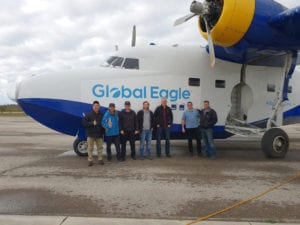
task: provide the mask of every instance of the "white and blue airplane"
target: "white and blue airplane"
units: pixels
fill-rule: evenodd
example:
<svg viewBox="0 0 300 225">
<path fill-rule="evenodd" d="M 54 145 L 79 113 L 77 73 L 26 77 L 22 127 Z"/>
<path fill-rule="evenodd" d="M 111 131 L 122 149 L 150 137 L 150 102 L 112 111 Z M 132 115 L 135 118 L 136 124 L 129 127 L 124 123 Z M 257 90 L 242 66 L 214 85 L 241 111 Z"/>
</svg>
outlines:
<svg viewBox="0 0 300 225">
<path fill-rule="evenodd" d="M 247 136 L 260 133 L 262 137 L 262 149 L 267 157 L 283 158 L 289 150 L 289 139 L 287 135 L 280 127 L 284 125 L 299 122 L 300 114 L 300 71 L 296 69 L 300 44 L 300 7 L 289 9 L 272 0 L 206 0 L 202 3 L 194 1 L 190 8 L 191 14 L 177 20 L 174 25 L 180 24 L 195 16 L 199 17 L 199 31 L 208 41 L 208 47 L 183 47 L 179 46 L 163 47 L 153 45 L 143 48 L 136 47 L 123 51 L 117 51 L 106 62 L 104 66 L 91 69 L 82 70 L 62 71 L 47 75 L 34 75 L 17 83 L 14 92 L 10 97 L 16 100 L 26 114 L 42 124 L 64 134 L 76 136 L 73 146 L 76 153 L 81 156 L 86 155 L 86 135 L 81 123 L 83 114 L 90 111 L 92 101 L 99 100 L 101 104 L 101 112 L 107 110 L 108 104 L 113 101 L 120 110 L 126 99 L 131 101 L 133 109 L 137 110 L 141 108 L 143 101 L 148 100 L 152 109 L 159 105 L 162 97 L 167 97 L 174 114 L 174 124 L 172 128 L 171 138 L 176 139 L 184 138 L 181 132 L 181 117 L 187 102 L 192 101 L 197 108 L 201 107 L 203 100 L 209 100 L 213 108 L 217 111 L 219 119 L 214 131 L 215 138 L 225 139 L 235 134 Z"/>
</svg>

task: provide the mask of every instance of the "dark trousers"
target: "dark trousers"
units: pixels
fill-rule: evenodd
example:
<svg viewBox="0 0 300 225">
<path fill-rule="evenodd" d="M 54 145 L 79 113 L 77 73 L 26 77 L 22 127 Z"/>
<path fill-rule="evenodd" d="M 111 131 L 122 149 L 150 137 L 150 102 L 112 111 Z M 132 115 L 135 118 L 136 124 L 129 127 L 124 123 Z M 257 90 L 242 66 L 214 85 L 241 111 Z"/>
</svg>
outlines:
<svg viewBox="0 0 300 225">
<path fill-rule="evenodd" d="M 197 152 L 199 156 L 201 153 L 201 132 L 199 128 L 186 128 L 186 133 L 188 141 L 188 145 L 189 151 L 192 155 L 193 153 L 193 139 L 196 139 L 197 145 Z"/>
<path fill-rule="evenodd" d="M 170 155 L 170 128 L 159 127 L 158 129 L 157 127 L 157 135 L 156 150 L 157 156 L 161 156 L 161 140 L 164 134 L 165 140 L 165 152 L 167 156 Z"/>
<path fill-rule="evenodd" d="M 118 135 L 116 136 L 106 136 L 107 152 L 107 159 L 110 161 L 112 158 L 111 148 L 111 144 L 114 143 L 116 150 L 116 154 L 117 160 L 120 160 L 121 159 L 120 144 L 120 139 Z"/>
<path fill-rule="evenodd" d="M 136 154 L 135 149 L 135 132 L 133 131 L 124 131 L 124 133 L 125 134 L 121 135 L 121 158 L 124 159 L 126 158 L 126 145 L 128 140 L 129 140 L 131 149 L 131 157 L 134 158 Z"/>
</svg>

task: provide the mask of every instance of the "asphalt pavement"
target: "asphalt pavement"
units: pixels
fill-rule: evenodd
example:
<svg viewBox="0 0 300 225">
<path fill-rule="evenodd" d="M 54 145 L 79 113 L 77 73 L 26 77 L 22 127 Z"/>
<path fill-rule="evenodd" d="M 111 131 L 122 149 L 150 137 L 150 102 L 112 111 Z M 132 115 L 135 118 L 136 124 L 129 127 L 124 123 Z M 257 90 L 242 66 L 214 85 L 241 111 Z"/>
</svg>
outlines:
<svg viewBox="0 0 300 225">
<path fill-rule="evenodd" d="M 94 218 L 78 217 L 46 216 L 0 216 L 0 224 L 11 225 L 21 225 L 19 224 L 26 225 L 142 225 L 185 225 L 191 222 L 190 221 L 184 220 L 170 220 L 148 219 L 139 219 L 117 218 Z M 232 222 L 216 221 L 204 221 L 202 222 L 195 223 L 195 225 L 264 225 L 275 224 L 273 223 L 249 222 L 236 222 L 230 221 Z M 296 225 L 296 223 L 276 223 L 276 225 Z"/>
<path fill-rule="evenodd" d="M 260 149 L 260 139 L 255 137 L 251 138 L 234 137 L 228 140 L 217 141 L 218 159 L 213 161 L 202 157 L 189 157 L 185 141 L 171 141 L 172 159 L 163 157 L 159 159 L 154 156 L 152 160 L 128 160 L 124 163 L 119 163 L 114 159 L 111 165 L 105 161 L 105 166 L 97 165 L 88 168 L 86 158 L 76 156 L 72 149 L 73 137 L 60 134 L 42 126 L 28 117 L 0 117 L 0 224 L 10 225 L 15 224 L 43 224 L 184 224 L 196 218 L 204 216 L 260 193 L 300 172 L 300 125 L 292 126 L 286 128 L 291 138 L 290 151 L 285 159 L 266 159 Z M 253 201 L 221 214 L 212 217 L 207 224 L 221 224 L 221 221 L 227 221 L 229 225 L 238 220 L 239 224 L 276 223 L 300 223 L 300 179 L 296 180 Z"/>
</svg>

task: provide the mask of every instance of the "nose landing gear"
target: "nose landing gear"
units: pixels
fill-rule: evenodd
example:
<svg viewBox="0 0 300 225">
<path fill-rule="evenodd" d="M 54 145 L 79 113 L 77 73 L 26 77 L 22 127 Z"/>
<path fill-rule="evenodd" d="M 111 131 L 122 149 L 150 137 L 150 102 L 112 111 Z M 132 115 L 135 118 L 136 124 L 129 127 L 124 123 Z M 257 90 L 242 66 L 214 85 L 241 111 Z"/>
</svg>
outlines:
<svg viewBox="0 0 300 225">
<path fill-rule="evenodd" d="M 85 140 L 81 140 L 77 138 L 73 143 L 73 148 L 75 152 L 78 156 L 87 156 L 87 141 Z"/>
</svg>

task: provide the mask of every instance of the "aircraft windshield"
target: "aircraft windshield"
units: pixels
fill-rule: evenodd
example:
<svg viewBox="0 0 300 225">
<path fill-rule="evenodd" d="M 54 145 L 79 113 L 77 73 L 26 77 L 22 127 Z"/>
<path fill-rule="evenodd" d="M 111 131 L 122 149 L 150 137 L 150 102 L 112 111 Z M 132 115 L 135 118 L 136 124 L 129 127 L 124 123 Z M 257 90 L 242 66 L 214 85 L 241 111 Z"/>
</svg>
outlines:
<svg viewBox="0 0 300 225">
<path fill-rule="evenodd" d="M 139 69 L 139 59 L 133 58 L 127 58 L 115 56 L 110 56 L 105 62 L 103 66 L 110 67 L 122 68 L 129 69 Z"/>
</svg>

